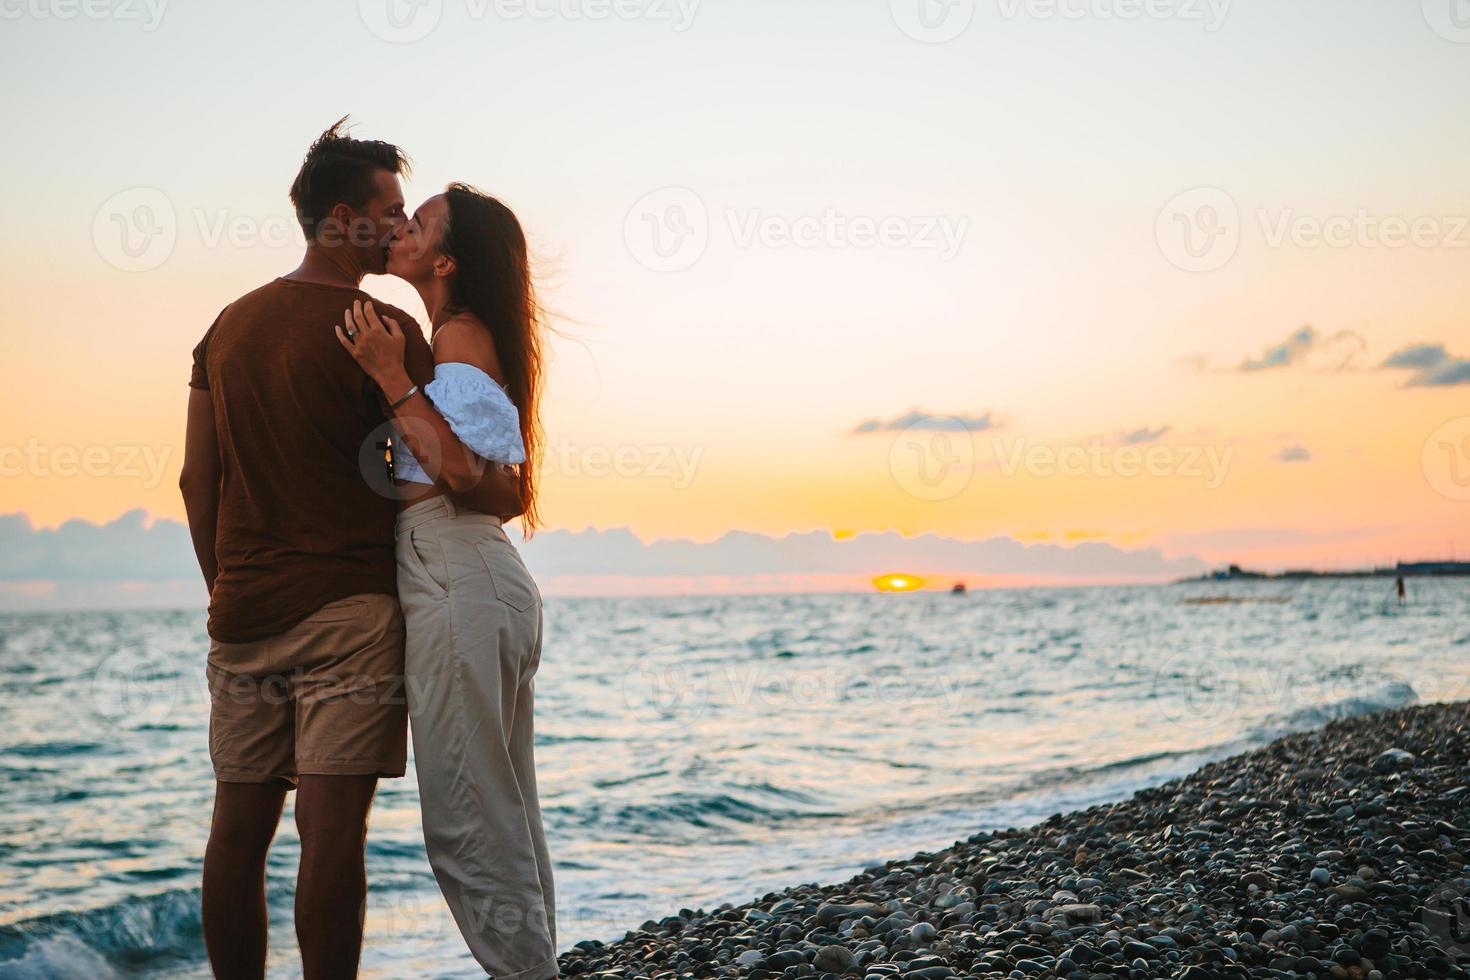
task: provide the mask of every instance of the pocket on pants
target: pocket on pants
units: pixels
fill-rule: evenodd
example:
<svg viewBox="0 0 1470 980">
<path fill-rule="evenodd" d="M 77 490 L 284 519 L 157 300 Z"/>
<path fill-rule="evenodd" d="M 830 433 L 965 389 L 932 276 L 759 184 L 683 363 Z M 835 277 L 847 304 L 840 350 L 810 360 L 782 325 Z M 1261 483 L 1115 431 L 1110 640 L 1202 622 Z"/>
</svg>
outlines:
<svg viewBox="0 0 1470 980">
<path fill-rule="evenodd" d="M 406 547 L 408 563 L 424 581 L 442 597 L 447 596 L 449 587 L 446 562 L 442 546 L 430 525 L 421 525 L 408 530 Z"/>
<path fill-rule="evenodd" d="M 490 575 L 493 587 L 499 600 L 517 611 L 523 612 L 530 608 L 539 598 L 529 574 L 513 552 L 507 554 L 505 549 L 512 547 L 506 542 L 502 544 L 482 540 L 475 543 Z"/>
</svg>

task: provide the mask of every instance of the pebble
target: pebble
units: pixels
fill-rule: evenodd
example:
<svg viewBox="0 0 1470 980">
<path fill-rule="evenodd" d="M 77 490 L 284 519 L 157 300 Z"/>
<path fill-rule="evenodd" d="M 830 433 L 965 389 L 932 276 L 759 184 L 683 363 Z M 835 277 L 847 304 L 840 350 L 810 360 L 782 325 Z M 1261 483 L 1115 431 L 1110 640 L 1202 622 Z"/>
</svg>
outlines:
<svg viewBox="0 0 1470 980">
<path fill-rule="evenodd" d="M 856 966 L 856 961 L 853 953 L 844 946 L 836 945 L 828 945 L 820 948 L 816 953 L 812 964 L 818 971 L 844 974 Z"/>
</svg>

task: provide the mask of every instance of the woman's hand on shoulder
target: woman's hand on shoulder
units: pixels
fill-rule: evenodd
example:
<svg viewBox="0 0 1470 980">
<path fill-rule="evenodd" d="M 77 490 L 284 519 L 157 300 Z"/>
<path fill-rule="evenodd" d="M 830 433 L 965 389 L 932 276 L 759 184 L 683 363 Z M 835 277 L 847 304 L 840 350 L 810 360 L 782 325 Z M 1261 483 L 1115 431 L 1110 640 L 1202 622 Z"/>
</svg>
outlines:
<svg viewBox="0 0 1470 980">
<path fill-rule="evenodd" d="M 335 328 L 339 341 L 369 376 L 385 390 L 407 387 L 407 373 L 404 366 L 405 337 L 394 318 L 377 315 L 371 302 L 356 301 L 344 313 L 344 323 Z"/>
</svg>

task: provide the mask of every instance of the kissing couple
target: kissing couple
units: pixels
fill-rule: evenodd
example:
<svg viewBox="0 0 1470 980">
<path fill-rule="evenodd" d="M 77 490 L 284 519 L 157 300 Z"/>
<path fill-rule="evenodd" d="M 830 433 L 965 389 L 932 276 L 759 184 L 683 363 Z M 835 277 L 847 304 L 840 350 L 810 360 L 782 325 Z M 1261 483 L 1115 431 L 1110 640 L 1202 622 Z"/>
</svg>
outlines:
<svg viewBox="0 0 1470 980">
<path fill-rule="evenodd" d="M 407 215 L 400 180 L 408 159 L 394 144 L 350 137 L 344 117 L 310 146 L 289 193 L 308 244 L 299 267 L 226 305 L 194 349 L 181 489 L 209 601 L 209 748 L 217 785 L 203 872 L 201 919 L 215 977 L 262 979 L 267 965 L 266 856 L 291 789 L 301 844 L 294 919 L 306 980 L 357 976 L 367 898 L 364 856 L 368 816 L 379 778 L 403 777 L 411 727 L 427 858 L 470 951 L 488 975 L 506 980 L 545 980 L 557 975 L 553 874 L 538 802 L 533 747 L 534 683 L 542 648 L 542 597 L 502 525 L 519 516 L 527 536 L 535 529 L 543 332 L 522 226 L 506 205 L 466 184 L 454 183 Z M 397 275 L 417 290 L 429 315 L 429 338 L 405 312 L 373 300 L 359 288 L 365 274 Z"/>
</svg>

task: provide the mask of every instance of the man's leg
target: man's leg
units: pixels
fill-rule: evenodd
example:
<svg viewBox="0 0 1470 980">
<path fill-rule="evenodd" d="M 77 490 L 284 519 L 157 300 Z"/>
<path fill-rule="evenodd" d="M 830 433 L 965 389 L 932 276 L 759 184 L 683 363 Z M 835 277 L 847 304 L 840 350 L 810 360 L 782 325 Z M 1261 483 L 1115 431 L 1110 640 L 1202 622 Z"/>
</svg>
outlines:
<svg viewBox="0 0 1470 980">
<path fill-rule="evenodd" d="M 356 977 L 360 955 L 367 888 L 364 859 L 367 819 L 378 779 L 377 775 L 300 775 L 296 801 L 296 819 L 301 841 L 301 856 L 295 900 L 295 918 L 305 980 L 349 980 Z"/>
<path fill-rule="evenodd" d="M 217 782 L 211 830 L 204 859 L 201 914 L 206 947 L 214 976 L 223 980 L 261 980 L 265 975 L 268 921 L 265 893 L 266 856 L 280 817 L 288 784 L 279 779 L 264 783 Z"/>
</svg>

